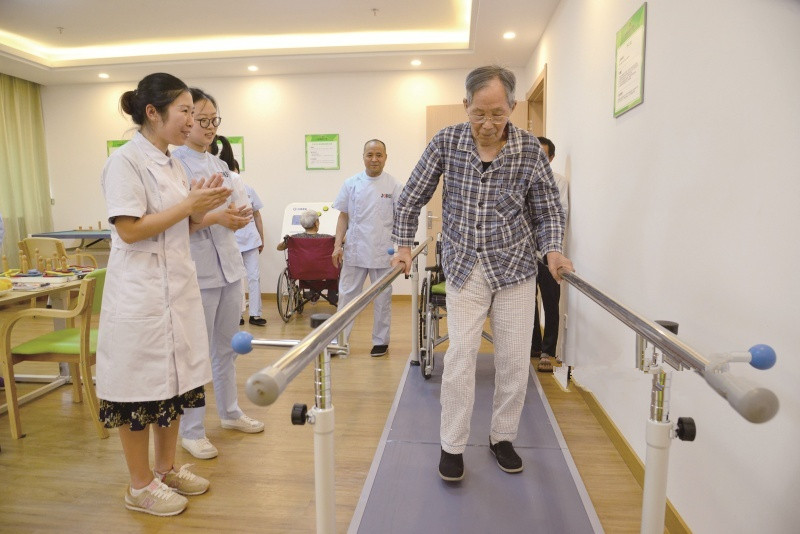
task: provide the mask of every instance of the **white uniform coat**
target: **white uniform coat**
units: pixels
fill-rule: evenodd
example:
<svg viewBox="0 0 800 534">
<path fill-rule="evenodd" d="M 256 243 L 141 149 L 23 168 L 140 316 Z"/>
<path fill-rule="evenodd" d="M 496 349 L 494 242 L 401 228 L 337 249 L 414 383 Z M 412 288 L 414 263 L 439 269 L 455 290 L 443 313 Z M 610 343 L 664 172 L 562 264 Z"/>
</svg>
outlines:
<svg viewBox="0 0 800 534">
<path fill-rule="evenodd" d="M 235 235 L 240 252 L 245 252 L 251 250 L 256 249 L 262 245 L 261 237 L 256 226 L 255 220 L 251 220 L 246 226 L 236 231 Z M 245 183 L 244 185 L 248 198 L 253 210 L 254 214 L 259 211 L 264 207 L 263 203 L 258 195 L 252 187 Z"/>
<path fill-rule="evenodd" d="M 390 268 L 391 256 L 387 251 L 393 247 L 391 235 L 393 227 L 395 204 L 402 190 L 401 184 L 393 177 L 385 172 L 374 178 L 362 172 L 347 179 L 340 190 L 333 204 L 333 208 L 348 214 L 348 228 L 346 234 L 344 250 L 344 265 L 366 268 Z"/>
<path fill-rule="evenodd" d="M 220 225 L 215 224 L 197 231 L 190 236 L 192 256 L 195 260 L 198 280 L 201 289 L 218 288 L 242 279 L 246 274 L 234 232 Z M 225 210 L 232 201 L 236 206 L 250 204 L 242 181 L 238 174 L 227 169 L 227 165 L 218 158 L 207 152 L 198 152 L 185 146 L 175 148 L 174 156 L 182 162 L 190 180 L 208 179 L 213 173 L 222 173 L 225 185 L 234 191 L 223 205 L 211 211 Z"/>
<path fill-rule="evenodd" d="M 168 399 L 203 385 L 211 380 L 207 331 L 202 313 L 202 301 L 189 245 L 189 221 L 184 219 L 157 236 L 131 244 L 123 242 L 112 225 L 117 215 L 138 217 L 160 212 L 182 201 L 188 194 L 183 166 L 177 160 L 161 152 L 137 131 L 132 140 L 114 152 L 107 160 L 101 179 L 111 225 L 111 245 L 100 319 L 97 352 L 97 396 L 104 400 L 120 402 L 137 402 Z"/>
</svg>

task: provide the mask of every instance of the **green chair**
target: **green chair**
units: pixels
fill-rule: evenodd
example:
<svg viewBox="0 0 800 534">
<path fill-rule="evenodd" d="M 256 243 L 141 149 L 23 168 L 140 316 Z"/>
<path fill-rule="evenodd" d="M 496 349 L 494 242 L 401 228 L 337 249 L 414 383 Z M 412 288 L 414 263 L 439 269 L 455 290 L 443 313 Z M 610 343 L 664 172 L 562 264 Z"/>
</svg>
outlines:
<svg viewBox="0 0 800 534">
<path fill-rule="evenodd" d="M 73 402 L 82 402 L 81 386 L 82 382 L 90 413 L 100 439 L 109 437 L 108 431 L 99 419 L 99 408 L 90 367 L 96 363 L 97 330 L 91 327 L 92 315 L 100 310 L 106 270 L 98 269 L 86 275 L 81 284 L 75 306 L 66 310 L 38 308 L 31 308 L 20 311 L 9 318 L 0 331 L 0 342 L 4 344 L 2 368 L 6 381 L 6 397 L 12 434 L 15 439 L 23 437 L 20 420 L 19 410 L 13 366 L 23 361 L 54 362 L 68 363 L 73 381 Z M 36 316 L 67 320 L 67 328 L 42 335 L 11 348 L 11 335 L 14 325 L 23 318 Z M 79 324 L 75 326 L 76 317 Z"/>
</svg>

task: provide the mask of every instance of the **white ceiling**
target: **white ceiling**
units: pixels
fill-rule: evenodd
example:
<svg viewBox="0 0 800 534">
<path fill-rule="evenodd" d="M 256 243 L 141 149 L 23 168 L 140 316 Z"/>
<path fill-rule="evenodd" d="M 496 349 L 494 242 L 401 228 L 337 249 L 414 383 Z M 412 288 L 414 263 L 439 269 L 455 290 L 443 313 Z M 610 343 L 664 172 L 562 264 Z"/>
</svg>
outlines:
<svg viewBox="0 0 800 534">
<path fill-rule="evenodd" d="M 182 78 L 198 78 L 330 72 L 353 72 L 422 69 L 466 69 L 493 62 L 510 67 L 522 67 L 528 62 L 559 0 L 228 0 L 126 0 L 0 0 L 0 72 L 46 85 L 105 82 L 97 77 L 102 72 L 109 74 L 108 82 L 132 82 L 154 71 L 166 71 Z M 506 31 L 516 32 L 516 38 L 508 41 L 502 37 Z M 410 66 L 412 58 L 423 61 L 419 67 Z M 257 73 L 246 70 L 250 64 L 259 67 Z"/>
</svg>

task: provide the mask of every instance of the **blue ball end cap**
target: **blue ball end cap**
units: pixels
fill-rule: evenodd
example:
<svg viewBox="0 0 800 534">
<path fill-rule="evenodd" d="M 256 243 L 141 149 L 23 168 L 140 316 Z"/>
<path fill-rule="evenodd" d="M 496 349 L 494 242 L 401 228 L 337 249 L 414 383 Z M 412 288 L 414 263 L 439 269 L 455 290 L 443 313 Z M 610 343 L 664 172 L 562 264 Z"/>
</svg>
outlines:
<svg viewBox="0 0 800 534">
<path fill-rule="evenodd" d="M 392 255 L 396 254 L 395 253 L 395 249 L 394 248 L 391 248 L 387 249 L 387 254 Z"/>
<path fill-rule="evenodd" d="M 252 351 L 252 345 L 253 335 L 248 332 L 240 331 L 233 336 L 232 340 L 231 345 L 234 351 L 239 354 L 246 354 Z"/>
<path fill-rule="evenodd" d="M 773 348 L 764 344 L 759 344 L 750 348 L 749 351 L 752 357 L 750 362 L 751 366 L 761 370 L 765 370 L 773 367 L 776 362 L 776 354 Z"/>
</svg>

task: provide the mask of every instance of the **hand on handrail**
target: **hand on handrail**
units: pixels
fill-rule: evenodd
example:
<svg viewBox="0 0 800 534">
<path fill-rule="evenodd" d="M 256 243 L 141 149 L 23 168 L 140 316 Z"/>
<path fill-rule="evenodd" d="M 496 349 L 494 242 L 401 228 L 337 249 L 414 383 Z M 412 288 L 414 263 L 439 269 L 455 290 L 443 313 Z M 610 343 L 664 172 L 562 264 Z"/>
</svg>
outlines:
<svg viewBox="0 0 800 534">
<path fill-rule="evenodd" d="M 403 246 L 398 246 L 393 257 L 391 261 L 391 265 L 393 268 L 402 263 L 404 264 L 404 274 L 409 276 L 410 272 L 412 263 L 411 258 L 411 247 Z"/>
<path fill-rule="evenodd" d="M 552 251 L 547 253 L 547 262 L 548 268 L 551 274 L 556 281 L 559 283 L 563 280 L 558 270 L 564 269 L 570 272 L 575 272 L 572 262 L 565 256 L 559 252 Z"/>
</svg>

